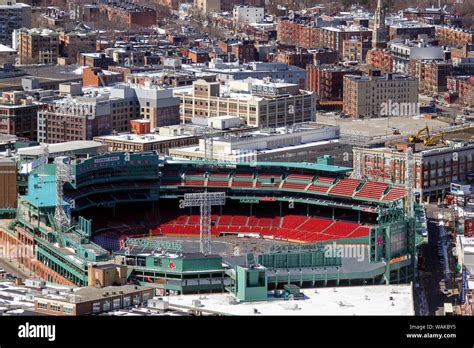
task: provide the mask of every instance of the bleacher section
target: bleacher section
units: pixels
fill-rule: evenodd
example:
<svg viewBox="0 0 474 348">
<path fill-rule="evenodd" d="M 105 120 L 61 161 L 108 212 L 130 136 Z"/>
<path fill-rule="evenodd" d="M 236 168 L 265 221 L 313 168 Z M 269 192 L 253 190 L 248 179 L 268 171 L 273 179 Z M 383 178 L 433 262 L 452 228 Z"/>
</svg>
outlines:
<svg viewBox="0 0 474 348">
<path fill-rule="evenodd" d="M 389 185 L 385 183 L 373 182 L 367 181 L 363 186 L 355 195 L 355 197 L 367 199 L 371 199 L 380 200 L 385 191 L 388 189 Z"/>
<path fill-rule="evenodd" d="M 329 194 L 334 195 L 345 196 L 352 197 L 356 188 L 361 182 L 360 180 L 352 179 L 341 179 L 329 190 Z"/>
<path fill-rule="evenodd" d="M 282 218 L 278 217 L 263 217 L 239 215 L 224 215 L 219 216 L 215 215 L 211 219 L 214 223 L 211 229 L 211 233 L 214 237 L 225 234 L 255 234 L 262 238 L 267 238 L 285 240 L 302 243 L 306 243 L 318 241 L 333 240 L 344 238 L 358 238 L 368 236 L 369 231 L 369 227 L 360 225 L 354 222 L 338 221 L 315 217 L 310 217 L 295 215 L 288 215 Z M 164 235 L 174 235 L 199 236 L 199 215 L 181 215 L 164 222 L 161 226 L 161 230 Z"/>
</svg>

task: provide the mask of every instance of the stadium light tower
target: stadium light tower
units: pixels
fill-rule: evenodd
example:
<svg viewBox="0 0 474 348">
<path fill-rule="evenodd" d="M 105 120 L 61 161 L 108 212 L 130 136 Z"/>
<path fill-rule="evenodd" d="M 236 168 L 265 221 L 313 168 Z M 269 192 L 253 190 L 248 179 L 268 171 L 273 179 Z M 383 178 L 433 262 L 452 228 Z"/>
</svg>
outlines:
<svg viewBox="0 0 474 348">
<path fill-rule="evenodd" d="M 64 189 L 63 187 L 65 183 L 71 181 L 70 162 L 70 158 L 63 156 L 59 157 L 56 157 L 54 162 L 56 165 L 56 204 L 54 216 L 54 219 L 58 234 L 62 234 L 67 230 L 70 225 L 70 216 L 65 212 L 63 203 L 64 201 Z M 58 237 L 59 241 L 61 240 L 61 237 Z"/>
<path fill-rule="evenodd" d="M 406 195 L 407 197 L 406 201 L 407 207 L 407 214 L 409 218 L 414 218 L 414 198 L 413 185 L 414 187 L 413 180 L 413 169 L 414 163 L 413 154 L 413 150 L 411 147 L 407 147 L 406 154 L 405 178 Z"/>
<path fill-rule="evenodd" d="M 208 192 L 207 191 L 200 193 L 189 193 L 184 195 L 184 207 L 191 207 L 200 206 L 200 251 L 205 255 L 211 255 L 211 210 L 212 206 L 225 204 L 225 192 Z"/>
<path fill-rule="evenodd" d="M 207 188 L 201 193 L 189 193 L 184 195 L 184 206 L 187 207 L 200 206 L 200 251 L 205 255 L 211 255 L 211 212 L 212 206 L 225 205 L 225 192 L 207 192 Z M 213 135 L 212 128 L 208 128 L 203 136 L 204 145 L 205 159 L 207 169 L 212 169 L 213 163 Z"/>
<path fill-rule="evenodd" d="M 45 168 L 48 163 L 49 153 L 49 149 L 48 144 L 43 144 L 42 146 L 42 150 L 41 165 L 39 169 L 39 176 L 40 184 L 42 185 L 44 184 L 45 176 Z"/>
</svg>

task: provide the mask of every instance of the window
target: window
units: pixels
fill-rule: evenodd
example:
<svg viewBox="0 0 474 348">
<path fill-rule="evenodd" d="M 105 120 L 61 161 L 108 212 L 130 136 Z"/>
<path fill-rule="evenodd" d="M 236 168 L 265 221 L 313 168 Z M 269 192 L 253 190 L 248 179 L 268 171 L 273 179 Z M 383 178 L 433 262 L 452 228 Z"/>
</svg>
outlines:
<svg viewBox="0 0 474 348">
<path fill-rule="evenodd" d="M 121 299 L 119 298 L 117 298 L 113 300 L 113 307 L 114 309 L 119 308 L 120 308 L 121 303 Z"/>
<path fill-rule="evenodd" d="M 60 306 L 55 304 L 51 304 L 50 309 L 52 311 L 59 312 L 61 311 L 61 307 Z"/>
<path fill-rule="evenodd" d="M 136 305 L 140 303 L 140 294 L 135 294 L 137 295 L 133 295 L 133 304 Z"/>
<path fill-rule="evenodd" d="M 93 303 L 93 313 L 94 313 L 100 312 L 100 302 L 97 302 Z"/>
<path fill-rule="evenodd" d="M 65 313 L 72 314 L 73 312 L 73 307 L 64 306 L 63 308 L 63 312 Z"/>
<path fill-rule="evenodd" d="M 123 300 L 123 306 L 125 307 L 129 307 L 130 305 L 130 297 L 128 296 L 126 297 L 124 297 Z"/>
<path fill-rule="evenodd" d="M 106 311 L 110 310 L 110 301 L 108 300 L 104 302 L 103 303 L 103 310 Z"/>
<path fill-rule="evenodd" d="M 47 303 L 38 303 L 38 308 L 43 309 L 47 309 Z"/>
</svg>

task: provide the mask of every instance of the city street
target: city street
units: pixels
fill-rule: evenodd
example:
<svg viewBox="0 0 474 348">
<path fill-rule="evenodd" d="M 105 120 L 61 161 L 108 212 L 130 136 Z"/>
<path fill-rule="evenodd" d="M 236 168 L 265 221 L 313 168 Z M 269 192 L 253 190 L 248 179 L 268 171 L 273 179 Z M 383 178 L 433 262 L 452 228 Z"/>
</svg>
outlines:
<svg viewBox="0 0 474 348">
<path fill-rule="evenodd" d="M 455 297 L 450 289 L 451 281 L 451 254 L 448 252 L 451 248 L 444 224 L 444 220 L 431 219 L 428 224 L 428 243 L 421 246 L 420 250 L 424 260 L 424 269 L 419 272 L 420 291 L 422 291 L 421 298 L 426 299 L 427 315 L 440 315 L 443 309 L 444 303 L 449 302 L 455 304 Z M 419 311 L 421 312 L 423 301 L 421 301 L 422 304 L 417 306 Z"/>
</svg>

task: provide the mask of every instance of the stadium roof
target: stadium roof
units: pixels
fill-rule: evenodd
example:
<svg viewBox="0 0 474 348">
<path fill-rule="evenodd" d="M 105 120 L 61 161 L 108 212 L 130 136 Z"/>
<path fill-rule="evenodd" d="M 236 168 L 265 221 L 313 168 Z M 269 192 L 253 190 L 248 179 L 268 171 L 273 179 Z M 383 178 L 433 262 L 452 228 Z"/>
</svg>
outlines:
<svg viewBox="0 0 474 348">
<path fill-rule="evenodd" d="M 60 153 L 72 151 L 78 151 L 86 149 L 105 147 L 102 143 L 94 141 L 72 141 L 68 142 L 54 144 L 49 144 L 48 147 L 49 154 Z M 40 146 L 35 146 L 19 149 L 18 152 L 19 155 L 30 156 L 41 156 L 43 153 L 43 148 Z"/>
<path fill-rule="evenodd" d="M 323 164 L 319 163 L 297 162 L 223 162 L 217 164 L 230 165 L 234 165 L 254 167 L 280 167 L 301 169 L 305 169 L 328 172 L 337 173 L 345 173 L 352 170 L 352 168 L 348 167 L 333 165 Z M 173 158 L 165 160 L 169 163 L 186 164 L 197 164 L 201 165 L 207 162 L 200 160 L 189 160 Z"/>
</svg>

